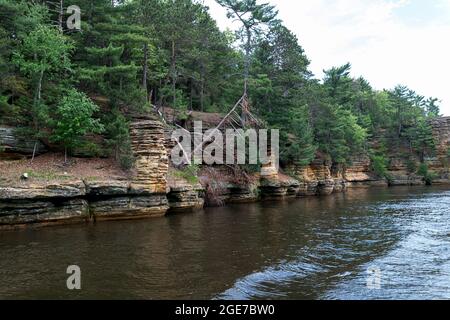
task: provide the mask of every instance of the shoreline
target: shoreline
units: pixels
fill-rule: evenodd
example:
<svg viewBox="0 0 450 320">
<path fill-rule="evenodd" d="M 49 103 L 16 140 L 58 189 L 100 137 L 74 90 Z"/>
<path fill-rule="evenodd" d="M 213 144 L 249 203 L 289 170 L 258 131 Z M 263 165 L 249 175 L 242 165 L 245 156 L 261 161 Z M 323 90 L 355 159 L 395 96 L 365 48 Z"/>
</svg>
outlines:
<svg viewBox="0 0 450 320">
<path fill-rule="evenodd" d="M 166 194 L 149 194 L 142 190 L 131 190 L 131 183 L 121 183 L 121 192 L 117 184 L 111 183 L 95 187 L 91 184 L 82 181 L 82 185 L 70 181 L 72 189 L 66 184 L 55 185 L 50 183 L 43 189 L 35 189 L 34 194 L 31 188 L 23 189 L 0 187 L 0 232 L 7 231 L 16 231 L 30 229 L 38 229 L 55 226 L 72 225 L 87 225 L 99 223 L 106 221 L 119 221 L 142 220 L 186 213 L 194 213 L 213 206 L 208 206 L 205 202 L 205 190 L 199 185 L 187 185 L 174 187 Z M 447 187 L 450 191 L 450 181 L 443 183 L 438 183 L 431 186 L 413 184 L 395 185 L 391 186 L 375 181 L 364 183 L 349 185 L 341 191 L 325 194 L 319 193 L 312 195 L 288 194 L 289 185 L 281 187 L 287 193 L 281 194 L 272 188 L 271 195 L 262 191 L 262 185 L 257 186 L 253 198 L 235 199 L 231 195 L 220 207 L 225 207 L 235 204 L 258 203 L 275 203 L 287 200 L 306 199 L 314 197 L 325 198 L 334 194 L 346 193 L 350 190 L 364 189 L 371 190 L 381 189 L 385 190 L 403 187 L 415 188 L 420 187 Z M 173 196 L 174 191 L 180 195 L 189 195 L 184 203 L 174 201 L 179 198 Z M 72 196 L 62 197 L 60 192 L 71 192 Z M 23 190 L 28 190 L 28 197 L 23 196 Z M 75 184 L 81 188 L 75 192 L 73 188 Z M 5 194 L 9 194 L 9 198 L 5 200 Z M 240 186 L 246 189 L 250 186 Z"/>
<path fill-rule="evenodd" d="M 297 197 L 322 196 L 343 192 L 351 188 L 370 188 L 374 186 L 405 186 L 426 185 L 423 177 L 410 170 L 407 159 L 396 153 L 390 154 L 387 170 L 390 180 L 377 176 L 373 170 L 370 157 L 366 155 L 355 156 L 348 167 L 343 168 L 335 167 L 319 155 L 307 166 L 290 165 L 284 168 L 286 174 L 280 173 L 270 166 L 259 168 L 258 172 L 246 172 L 239 168 L 224 166 L 204 166 L 193 172 L 184 169 L 178 170 L 170 165 L 170 151 L 173 144 L 164 124 L 158 120 L 142 117 L 130 124 L 131 145 L 135 161 L 133 171 L 121 172 L 111 161 L 94 158 L 89 160 L 73 158 L 73 166 L 61 167 L 61 160 L 54 154 L 43 155 L 41 159 L 48 159 L 34 165 L 38 169 L 31 178 L 23 181 L 19 179 L 20 175 L 31 169 L 29 163 L 15 168 L 18 163 L 13 161 L 0 163 L 11 180 L 0 179 L 0 230 L 32 226 L 39 224 L 49 225 L 65 223 L 88 223 L 105 220 L 139 219 L 164 216 L 170 212 L 185 212 L 232 203 L 256 202 L 261 200 L 274 201 Z M 435 158 L 425 159 L 429 169 L 436 174 L 434 181 L 438 184 L 450 185 L 450 168 L 445 163 L 450 123 L 450 118 L 444 118 L 436 122 L 436 140 L 440 144 Z"/>
</svg>

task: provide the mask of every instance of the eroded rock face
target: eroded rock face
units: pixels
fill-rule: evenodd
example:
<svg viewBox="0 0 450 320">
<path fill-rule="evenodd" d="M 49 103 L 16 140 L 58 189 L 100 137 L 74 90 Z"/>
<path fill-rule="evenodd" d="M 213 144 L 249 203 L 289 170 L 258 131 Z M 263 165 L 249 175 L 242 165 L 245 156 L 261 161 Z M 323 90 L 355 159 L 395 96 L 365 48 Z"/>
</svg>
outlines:
<svg viewBox="0 0 450 320">
<path fill-rule="evenodd" d="M 371 167 L 371 161 L 367 154 L 352 158 L 351 165 L 346 168 L 343 174 L 347 187 L 351 188 L 358 187 L 368 187 L 376 185 L 387 185 L 387 181 L 378 177 L 372 172 Z"/>
<path fill-rule="evenodd" d="M 186 181 L 182 179 L 173 179 L 170 184 L 170 191 L 168 195 L 169 204 L 170 210 L 176 212 L 197 210 L 203 208 L 205 202 L 203 196 L 204 189 L 200 183 L 191 184 Z"/>
<path fill-rule="evenodd" d="M 0 201 L 0 230 L 5 228 L 12 227 L 19 225 L 26 225 L 36 223 L 45 224 L 56 223 L 79 222 L 88 222 L 90 218 L 89 211 L 89 206 L 86 200 L 80 199 L 68 199 L 70 200 L 58 201 L 20 201 L 4 202 Z"/>
<path fill-rule="evenodd" d="M 166 194 L 168 190 L 167 180 L 167 176 L 169 165 L 169 161 L 167 151 L 165 147 L 165 141 L 164 128 L 161 122 L 153 120 L 141 120 L 135 122 L 130 125 L 130 134 L 132 142 L 132 147 L 136 160 L 135 164 L 136 174 L 130 187 L 132 191 L 140 194 L 144 193 L 149 194 Z"/>
<path fill-rule="evenodd" d="M 4 157 L 12 155 L 10 154 L 31 155 L 32 156 L 36 141 L 27 139 L 24 137 L 19 137 L 15 132 L 14 128 L 4 126 L 0 126 L 0 149 L 1 153 L 4 153 Z M 36 145 L 36 154 L 41 154 L 46 152 L 47 150 L 45 146 L 42 142 L 38 141 Z"/>
<path fill-rule="evenodd" d="M 164 132 L 164 127 L 158 120 L 140 119 L 131 124 L 131 132 L 132 146 L 136 160 L 136 173 L 132 180 L 107 179 L 102 181 L 84 181 L 78 180 L 36 184 L 30 183 L 22 183 L 16 186 L 0 187 L 0 228 L 38 223 L 94 221 L 138 218 L 164 215 L 170 209 L 175 211 L 196 209 L 204 207 L 205 191 L 201 184 L 191 184 L 185 181 L 169 181 L 169 164 L 167 142 Z M 244 179 L 236 179 L 223 167 L 210 167 L 216 174 L 208 178 L 209 182 L 219 181 L 224 185 L 223 192 L 217 195 L 224 202 L 244 202 L 255 201 L 260 198 L 276 200 L 299 196 L 327 195 L 338 192 L 342 192 L 349 187 L 387 186 L 387 181 L 376 176 L 371 170 L 370 159 L 364 155 L 354 159 L 349 167 L 339 170 L 332 168 L 324 159 L 317 159 L 309 166 L 292 166 L 286 169 L 293 178 L 275 172 L 271 166 L 265 166 L 260 174 L 254 174 L 248 182 Z M 432 121 L 433 133 L 437 143 L 437 152 L 436 157 L 425 159 L 430 169 L 439 175 L 433 183 L 449 183 L 450 118 L 441 118 Z M 424 183 L 423 178 L 409 172 L 407 161 L 400 156 L 393 155 L 390 160 L 389 172 L 392 177 L 392 185 L 419 185 Z M 25 148 L 21 151 L 31 151 Z"/>
<path fill-rule="evenodd" d="M 169 208 L 167 198 L 165 195 L 159 195 L 155 195 L 136 197 L 116 197 L 105 199 L 101 199 L 90 202 L 89 206 L 92 217 L 96 221 L 107 220 L 130 219 L 134 219 L 157 216 L 164 216 Z"/>
<path fill-rule="evenodd" d="M 450 183 L 450 152 L 450 117 L 443 117 L 431 121 L 431 125 L 433 130 L 433 135 L 436 142 L 436 157 L 430 159 L 426 159 L 430 170 L 433 170 L 438 176 L 433 183 Z"/>
<path fill-rule="evenodd" d="M 259 194 L 258 189 L 258 185 L 251 183 L 252 184 L 244 185 L 230 184 L 228 187 L 228 197 L 226 202 L 231 203 L 245 203 L 254 202 L 258 200 Z"/>
<path fill-rule="evenodd" d="M 335 190 L 336 182 L 335 178 L 331 175 L 331 169 L 323 160 L 317 159 L 309 166 L 290 166 L 288 169 L 295 178 L 299 181 L 299 185 L 297 193 L 298 196 L 304 196 L 327 195 L 332 194 Z"/>
<path fill-rule="evenodd" d="M 86 187 L 86 194 L 90 196 L 117 196 L 126 195 L 130 193 L 130 182 L 128 181 L 107 180 L 101 181 L 91 181 L 85 180 L 84 183 Z"/>
<path fill-rule="evenodd" d="M 167 153 L 164 144 L 164 129 L 160 121 L 145 119 L 132 123 L 131 130 L 132 147 L 136 160 L 136 175 L 130 180 L 107 179 L 99 181 L 81 180 L 41 183 L 21 183 L 16 186 L 8 187 L 0 187 L 0 228 L 18 224 L 24 224 L 73 221 L 92 221 L 127 218 L 126 219 L 165 215 L 169 208 L 167 196 L 168 187 L 167 183 L 168 163 Z M 189 196 L 191 201 L 194 196 L 195 190 L 184 194 L 183 201 Z M 200 199 L 195 206 L 203 205 Z"/>
<path fill-rule="evenodd" d="M 292 197 L 296 197 L 300 189 L 301 185 L 299 181 L 295 179 L 282 174 L 278 174 L 277 176 L 261 177 L 260 185 L 259 187 L 262 199 L 282 199 Z"/>
<path fill-rule="evenodd" d="M 32 184 L 16 187 L 0 187 L 0 201 L 21 200 L 28 200 L 39 199 L 72 198 L 84 196 L 86 195 L 86 187 L 82 180 L 76 180 L 74 181 L 67 181 L 56 183 Z"/>
</svg>

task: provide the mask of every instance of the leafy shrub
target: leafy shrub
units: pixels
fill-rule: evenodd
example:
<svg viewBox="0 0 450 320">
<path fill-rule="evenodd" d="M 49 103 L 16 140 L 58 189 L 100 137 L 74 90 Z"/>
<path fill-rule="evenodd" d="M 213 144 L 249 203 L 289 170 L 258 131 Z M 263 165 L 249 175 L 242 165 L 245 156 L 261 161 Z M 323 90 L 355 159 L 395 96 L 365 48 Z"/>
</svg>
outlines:
<svg viewBox="0 0 450 320">
<path fill-rule="evenodd" d="M 104 155 L 104 152 L 102 148 L 98 145 L 97 144 L 90 141 L 86 141 L 84 142 L 80 142 L 79 146 L 76 147 L 73 153 L 77 156 L 80 157 L 91 158 L 100 157 Z"/>
<path fill-rule="evenodd" d="M 388 167 L 389 163 L 385 156 L 381 154 L 373 154 L 370 156 L 371 160 L 371 168 L 372 170 L 378 177 L 383 178 L 387 180 L 389 184 L 391 183 L 393 178 L 392 177 L 388 172 Z"/>
<path fill-rule="evenodd" d="M 382 155 L 372 155 L 371 158 L 371 166 L 374 173 L 378 176 L 383 178 L 386 177 L 387 173 L 387 169 L 388 163 L 387 159 Z"/>
<path fill-rule="evenodd" d="M 418 170 L 416 162 L 412 159 L 408 159 L 407 162 L 407 169 L 409 173 L 413 173 L 417 171 Z"/>
<path fill-rule="evenodd" d="M 113 155 L 116 160 L 122 168 L 127 170 L 132 168 L 135 160 L 132 152 L 128 121 L 120 112 L 118 109 L 114 109 L 111 114 L 107 115 L 103 120 L 105 124 L 106 132 L 106 143 L 109 148 L 110 154 Z"/>
<path fill-rule="evenodd" d="M 132 168 L 135 162 L 135 159 L 132 152 L 131 146 L 131 142 L 127 141 L 122 147 L 122 151 L 119 155 L 118 157 L 119 163 L 122 168 L 126 170 L 128 170 Z"/>
<path fill-rule="evenodd" d="M 58 142 L 62 143 L 66 151 L 66 163 L 67 161 L 67 151 L 77 147 L 83 143 L 83 138 L 90 133 L 102 133 L 104 129 L 103 125 L 98 120 L 93 118 L 93 114 L 99 110 L 98 106 L 93 103 L 85 94 L 74 89 L 71 89 L 57 107 L 57 113 L 58 117 L 55 120 L 55 127 L 51 139 L 54 142 Z"/>
<path fill-rule="evenodd" d="M 195 165 L 190 165 L 180 170 L 176 171 L 175 175 L 178 177 L 183 179 L 187 181 L 191 184 L 195 184 L 199 182 L 198 173 L 200 169 L 199 166 Z"/>
<path fill-rule="evenodd" d="M 428 169 L 428 166 L 424 163 L 422 163 L 419 167 L 418 171 L 417 172 L 418 175 L 423 177 L 424 180 L 427 185 L 431 185 L 433 181 L 436 177 L 436 174 Z"/>
</svg>

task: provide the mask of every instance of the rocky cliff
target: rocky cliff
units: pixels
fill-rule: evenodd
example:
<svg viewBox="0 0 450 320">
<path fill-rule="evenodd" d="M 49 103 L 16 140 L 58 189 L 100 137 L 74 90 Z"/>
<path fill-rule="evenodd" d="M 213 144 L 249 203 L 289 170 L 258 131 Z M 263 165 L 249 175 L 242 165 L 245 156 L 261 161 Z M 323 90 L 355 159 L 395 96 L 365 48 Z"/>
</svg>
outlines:
<svg viewBox="0 0 450 320">
<path fill-rule="evenodd" d="M 33 151 L 38 155 L 43 153 L 47 150 L 45 146 L 41 143 L 43 142 L 31 140 L 26 137 L 20 135 L 15 128 L 10 127 L 1 125 L 0 128 L 0 159 L 17 159 L 28 155 L 32 155 Z"/>
<path fill-rule="evenodd" d="M 434 183 L 439 184 L 445 184 L 450 183 L 450 139 L 450 117 L 444 117 L 432 121 L 431 123 L 433 130 L 433 135 L 435 140 L 437 144 L 436 149 L 436 155 L 434 158 L 426 159 L 428 163 L 430 169 L 437 173 L 437 177 L 434 181 Z"/>
<path fill-rule="evenodd" d="M 132 147 L 136 162 L 133 174 L 126 178 L 122 177 L 99 179 L 61 179 L 57 181 L 39 183 L 23 181 L 14 185 L 0 185 L 0 229 L 11 228 L 24 225 L 75 222 L 88 222 L 112 219 L 130 219 L 164 215 L 169 212 L 189 211 L 199 209 L 206 205 L 218 205 L 234 202 L 244 202 L 261 200 L 276 200 L 294 197 L 325 195 L 344 191 L 348 188 L 378 186 L 387 186 L 389 181 L 376 176 L 372 171 L 369 157 L 362 155 L 354 158 L 348 168 L 337 168 L 332 166 L 325 160 L 319 157 L 308 166 L 289 166 L 280 174 L 271 166 L 264 166 L 259 173 L 247 174 L 236 168 L 225 166 L 205 167 L 191 179 L 185 177 L 174 168 L 170 168 L 168 155 L 172 144 L 168 140 L 164 125 L 159 121 L 146 117 L 136 119 L 131 125 Z M 433 133 L 437 146 L 436 155 L 425 159 L 429 167 L 435 174 L 435 183 L 450 183 L 449 174 L 450 118 L 442 118 L 432 121 Z M 410 171 L 408 160 L 392 151 L 388 171 L 391 178 L 390 185 L 413 185 L 424 184 L 423 178 Z M 15 137 L 8 137 L 10 150 L 23 151 L 14 141 Z M 30 152 L 28 143 L 25 151 Z"/>
<path fill-rule="evenodd" d="M 7 228 L 36 223 L 42 224 L 119 219 L 129 219 L 165 215 L 169 209 L 169 205 L 167 197 L 168 190 L 167 175 L 169 165 L 166 148 L 164 146 L 164 127 L 159 121 L 148 119 L 137 119 L 131 126 L 132 147 L 136 161 L 135 171 L 130 178 L 80 179 L 69 180 L 61 178 L 57 181 L 45 182 L 35 182 L 21 181 L 12 186 L 0 186 L 0 228 Z"/>
</svg>

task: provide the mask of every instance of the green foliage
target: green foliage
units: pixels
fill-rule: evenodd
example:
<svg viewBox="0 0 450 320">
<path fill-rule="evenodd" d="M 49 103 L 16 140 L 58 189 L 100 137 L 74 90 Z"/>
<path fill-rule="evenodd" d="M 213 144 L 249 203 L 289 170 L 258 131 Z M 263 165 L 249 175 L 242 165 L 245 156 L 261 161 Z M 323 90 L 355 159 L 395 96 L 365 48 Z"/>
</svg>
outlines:
<svg viewBox="0 0 450 320">
<path fill-rule="evenodd" d="M 111 152 L 114 156 L 116 160 L 120 163 L 121 167 L 125 169 L 131 169 L 134 163 L 134 159 L 131 147 L 131 143 L 128 123 L 125 117 L 118 110 L 114 110 L 110 115 L 106 116 L 103 122 L 105 123 L 105 129 L 106 142 Z"/>
<path fill-rule="evenodd" d="M 416 162 L 414 159 L 409 158 L 406 163 L 407 163 L 407 169 L 409 173 L 415 173 L 418 169 Z"/>
<path fill-rule="evenodd" d="M 19 51 L 15 51 L 13 55 L 13 61 L 25 75 L 35 77 L 42 73 L 66 71 L 70 70 L 71 64 L 69 58 L 70 53 L 73 48 L 73 44 L 56 29 L 45 25 L 40 25 L 24 39 Z"/>
<path fill-rule="evenodd" d="M 82 139 L 73 151 L 76 155 L 76 156 L 81 157 L 89 158 L 102 157 L 104 156 L 104 151 L 100 145 L 95 143 L 91 141 L 83 141 Z"/>
<path fill-rule="evenodd" d="M 43 87 L 46 78 L 53 79 L 59 79 L 63 77 L 63 73 L 71 72 L 71 65 L 69 57 L 73 46 L 71 42 L 56 29 L 52 27 L 44 25 L 38 25 L 35 30 L 31 31 L 23 40 L 23 42 L 19 49 L 13 52 L 12 57 L 12 61 L 19 69 L 23 75 L 28 76 L 31 80 L 31 85 L 34 89 L 33 102 L 27 113 L 31 116 L 30 125 L 34 130 L 33 137 L 39 138 L 45 135 L 45 131 L 41 130 L 48 125 L 49 111 L 48 104 L 42 99 Z"/>
<path fill-rule="evenodd" d="M 267 3 L 259 4 L 254 0 L 216 0 L 219 4 L 227 9 L 227 14 L 228 18 L 232 18 L 240 22 L 242 26 L 238 33 L 238 37 L 242 40 L 242 47 L 245 52 L 244 75 L 244 93 L 247 94 L 251 60 L 251 54 L 253 47 L 253 39 L 256 35 L 260 34 L 264 26 L 276 25 L 279 21 L 277 19 L 278 12 L 275 7 L 268 4 Z"/>
<path fill-rule="evenodd" d="M 373 171 L 378 177 L 383 178 L 387 178 L 389 177 L 388 172 L 388 161 L 384 155 L 380 154 L 372 154 L 370 158 L 371 158 L 371 167 Z"/>
<path fill-rule="evenodd" d="M 394 152 L 403 153 L 405 159 L 426 158 L 435 154 L 435 143 L 429 121 L 440 115 L 439 99 L 423 97 L 405 86 L 398 86 L 391 90 L 376 91 L 364 78 L 353 78 L 350 63 L 325 70 L 323 79 L 314 79 L 309 69 L 310 62 L 296 36 L 278 20 L 275 7 L 252 0 L 219 0 L 219 4 L 226 8 L 230 19 L 237 19 L 241 27 L 238 33 L 221 32 L 205 5 L 194 0 L 119 0 L 77 0 L 76 4 L 83 9 L 82 33 L 54 27 L 59 15 L 48 1 L 0 0 L 0 122 L 20 127 L 24 134 L 40 140 L 52 132 L 52 140 L 85 154 L 103 156 L 101 147 L 87 143 L 84 137 L 90 133 L 101 131 L 101 124 L 92 117 L 100 110 L 87 98 L 86 93 L 102 107 L 106 144 L 110 154 L 125 168 L 130 168 L 133 163 L 127 120 L 137 113 L 150 113 L 153 106 L 174 108 L 174 121 L 185 120 L 190 110 L 226 113 L 242 94 L 242 85 L 246 88 L 252 112 L 264 120 L 268 127 L 280 129 L 280 147 L 282 164 L 308 165 L 317 156 L 337 166 L 346 166 L 358 155 L 372 155 L 368 150 L 375 147 L 374 170 L 383 177 L 384 155 Z M 373 141 L 383 142 L 384 146 L 373 147 Z"/>
<path fill-rule="evenodd" d="M 199 181 L 198 175 L 200 168 L 196 165 L 192 165 L 188 166 L 183 168 L 183 169 L 175 171 L 175 176 L 182 179 L 186 180 L 188 183 L 193 184 L 197 184 Z"/>
<path fill-rule="evenodd" d="M 87 134 L 96 133 L 101 133 L 104 129 L 103 125 L 97 119 L 93 119 L 94 112 L 99 111 L 98 107 L 84 94 L 73 89 L 70 90 L 57 107 L 57 117 L 54 121 L 54 129 L 51 138 L 52 142 L 60 142 L 66 150 L 71 150 L 80 145 Z"/>
<path fill-rule="evenodd" d="M 355 116 L 348 110 L 343 109 L 342 107 L 327 106 L 321 111 L 325 113 L 319 115 L 315 120 L 316 139 L 318 142 L 320 150 L 329 155 L 332 161 L 338 164 L 347 164 L 351 161 L 351 156 L 356 154 L 362 151 L 367 137 L 367 130 L 358 125 L 356 116 Z"/>
<path fill-rule="evenodd" d="M 429 170 L 427 164 L 423 163 L 419 166 L 417 173 L 418 175 L 423 177 L 424 180 L 427 185 L 431 185 L 433 181 L 436 177 L 436 175 L 434 172 L 430 171 Z"/>
</svg>

